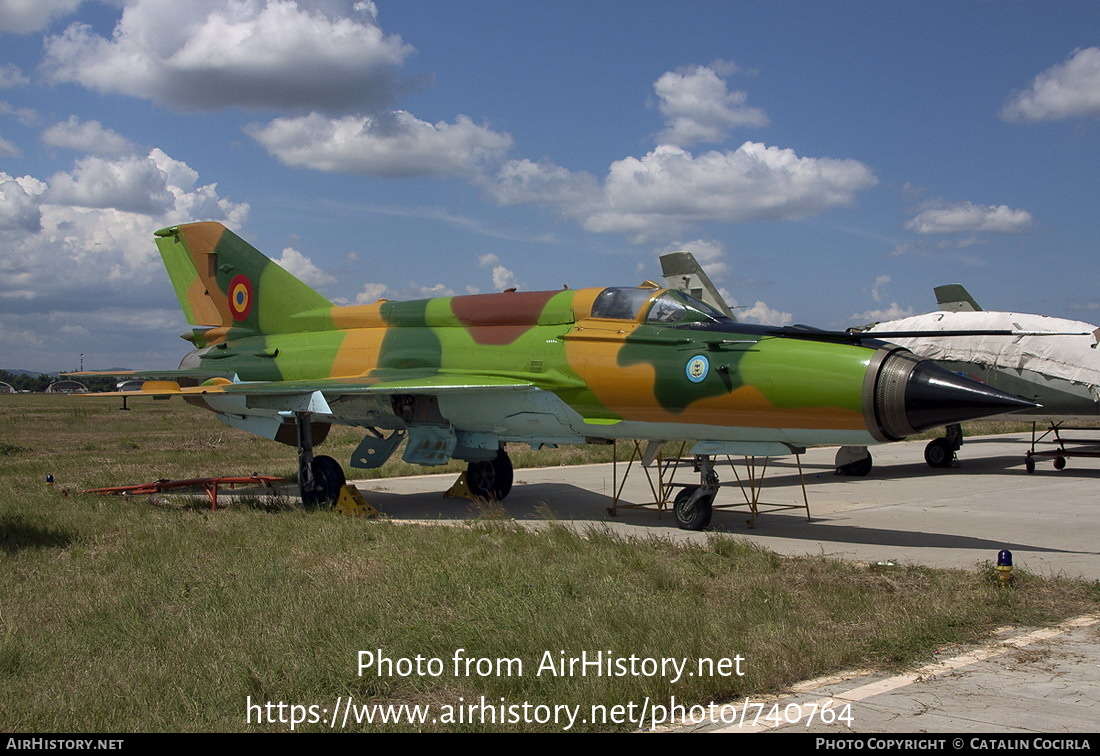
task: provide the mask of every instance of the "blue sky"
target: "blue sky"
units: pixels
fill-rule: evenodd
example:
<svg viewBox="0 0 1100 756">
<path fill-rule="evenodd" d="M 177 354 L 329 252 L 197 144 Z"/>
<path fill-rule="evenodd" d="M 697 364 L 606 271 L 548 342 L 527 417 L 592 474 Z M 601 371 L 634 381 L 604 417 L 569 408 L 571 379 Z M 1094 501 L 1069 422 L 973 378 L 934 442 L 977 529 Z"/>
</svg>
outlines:
<svg viewBox="0 0 1100 756">
<path fill-rule="evenodd" d="M 645 2 L 251 0 L 0 0 L 0 369 L 71 370 L 83 352 L 86 367 L 173 367 L 188 345 L 176 338 L 186 328 L 151 239 L 157 227 L 198 220 L 221 220 L 329 298 L 342 303 L 490 291 L 638 283 L 659 276 L 658 254 L 678 249 L 693 250 L 746 320 L 837 328 L 933 309 L 932 286 L 961 281 L 984 306 L 1094 321 L 1100 308 L 1096 255 L 1100 229 L 1100 8 L 1095 2 Z"/>
</svg>

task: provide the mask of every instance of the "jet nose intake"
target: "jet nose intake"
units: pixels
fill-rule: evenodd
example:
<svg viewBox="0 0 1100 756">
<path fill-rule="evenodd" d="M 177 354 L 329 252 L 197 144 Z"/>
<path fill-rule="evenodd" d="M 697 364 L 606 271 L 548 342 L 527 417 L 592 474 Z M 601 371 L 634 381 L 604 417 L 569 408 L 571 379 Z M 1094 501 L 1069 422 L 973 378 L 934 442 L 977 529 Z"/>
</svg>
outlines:
<svg viewBox="0 0 1100 756">
<path fill-rule="evenodd" d="M 909 379 L 905 394 L 905 410 L 909 425 L 918 431 L 973 419 L 1039 407 L 1037 403 L 1005 392 L 974 380 L 948 371 L 926 360 L 917 363 Z"/>
<path fill-rule="evenodd" d="M 927 429 L 984 417 L 1035 408 L 1041 405 L 1013 395 L 966 377 L 952 373 L 927 360 L 919 359 L 908 353 L 895 351 L 883 361 L 875 391 L 876 412 L 881 430 L 891 439 L 899 439 Z"/>
</svg>

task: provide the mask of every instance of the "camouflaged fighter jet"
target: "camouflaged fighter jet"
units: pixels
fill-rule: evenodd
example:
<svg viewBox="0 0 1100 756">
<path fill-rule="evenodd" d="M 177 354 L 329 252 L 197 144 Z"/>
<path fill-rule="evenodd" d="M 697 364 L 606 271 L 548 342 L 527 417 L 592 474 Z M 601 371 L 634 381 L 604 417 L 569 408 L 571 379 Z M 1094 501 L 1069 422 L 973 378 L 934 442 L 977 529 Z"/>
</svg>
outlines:
<svg viewBox="0 0 1100 756">
<path fill-rule="evenodd" d="M 675 509 L 680 526 L 698 529 L 708 524 L 717 481 L 709 462 L 713 454 L 787 455 L 811 445 L 862 445 L 896 440 L 930 427 L 1030 407 L 1032 403 L 947 372 L 901 348 L 855 334 L 819 331 L 800 326 L 779 328 L 739 323 L 687 294 L 646 282 L 643 286 L 473 295 L 336 307 L 218 223 L 186 224 L 157 231 L 156 242 L 186 317 L 196 328 L 183 335 L 196 346 L 175 371 L 137 374 L 158 378 L 125 395 L 182 396 L 230 425 L 298 447 L 300 489 L 305 503 L 334 500 L 345 480 L 340 464 L 330 457 L 312 454 L 333 423 L 362 427 L 367 433 L 349 461 L 353 468 L 377 468 L 405 441 L 405 461 L 436 466 L 453 458 L 468 461 L 467 482 L 474 494 L 503 500 L 512 486 L 513 474 L 505 442 L 526 442 L 534 448 L 625 439 L 692 440 L 701 465 L 701 485 L 678 497 Z"/>
</svg>

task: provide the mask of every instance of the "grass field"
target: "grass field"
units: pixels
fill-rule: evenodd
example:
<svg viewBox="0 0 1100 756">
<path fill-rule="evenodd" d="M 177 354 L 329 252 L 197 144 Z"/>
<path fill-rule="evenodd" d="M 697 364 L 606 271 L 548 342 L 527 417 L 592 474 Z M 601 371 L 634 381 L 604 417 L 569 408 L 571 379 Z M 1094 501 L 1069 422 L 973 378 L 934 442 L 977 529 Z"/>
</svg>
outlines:
<svg viewBox="0 0 1100 756">
<path fill-rule="evenodd" d="M 294 450 L 226 428 L 201 411 L 177 402 L 147 402 L 121 413 L 112 400 L 20 395 L 0 397 L 0 727 L 8 731 L 283 731 L 290 723 L 260 724 L 245 704 L 296 704 L 301 718 L 328 721 L 338 699 L 362 705 L 427 705 L 438 720 L 455 704 L 481 701 L 499 706 L 608 706 L 651 703 L 722 701 L 779 690 L 793 682 L 851 667 L 895 667 L 924 660 L 944 646 L 977 640 L 997 626 L 1042 624 L 1097 609 L 1097 585 L 1021 574 L 1012 588 L 998 586 L 992 570 L 956 571 L 907 567 L 885 570 L 824 559 L 790 559 L 717 535 L 704 545 L 678 546 L 659 540 L 630 541 L 597 529 L 580 536 L 559 525 L 534 533 L 506 521 L 487 519 L 454 528 L 362 520 L 245 500 L 211 513 L 203 502 L 156 506 L 147 498 L 66 497 L 43 483 L 47 472 L 71 489 L 216 474 L 294 474 Z M 623 657 L 699 660 L 743 657 L 742 674 L 596 676 L 536 674 L 541 662 L 601 652 Z M 353 715 L 348 730 L 562 730 L 562 723 L 495 723 L 356 724 Z M 397 674 L 402 668 L 359 671 L 360 650 L 389 659 L 439 659 L 439 674 Z M 459 648 L 463 659 L 518 660 L 487 675 L 456 673 L 452 661 Z M 345 459 L 359 437 L 336 429 L 323 451 Z M 634 729 L 632 725 L 575 722 L 573 730 Z M 560 465 L 579 460 L 573 451 L 531 460 Z M 323 721 L 305 721 L 297 729 L 329 729 Z M 289 721 L 291 708 L 263 710 Z"/>
</svg>

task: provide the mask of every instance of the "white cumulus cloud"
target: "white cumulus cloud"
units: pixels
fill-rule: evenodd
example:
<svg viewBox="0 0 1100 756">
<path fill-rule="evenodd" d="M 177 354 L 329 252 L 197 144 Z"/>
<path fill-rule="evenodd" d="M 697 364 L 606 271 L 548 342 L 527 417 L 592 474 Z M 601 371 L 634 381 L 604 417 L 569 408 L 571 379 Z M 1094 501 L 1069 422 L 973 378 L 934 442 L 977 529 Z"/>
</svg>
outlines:
<svg viewBox="0 0 1100 756">
<path fill-rule="evenodd" d="M 407 299 L 415 299 L 439 297 L 448 297 L 453 296 L 457 293 L 452 289 L 444 284 L 440 283 L 433 285 L 418 285 L 411 282 L 406 289 L 409 294 L 400 298 Z"/>
<path fill-rule="evenodd" d="M 702 141 L 721 141 L 736 126 L 767 124 L 767 117 L 762 110 L 746 106 L 744 92 L 729 92 L 725 79 L 738 69 L 729 61 L 717 61 L 708 66 L 697 66 L 663 74 L 654 84 L 660 110 L 669 127 L 657 136 L 661 143 L 642 157 L 629 156 L 611 163 L 603 179 L 586 171 L 572 171 L 547 160 L 514 159 L 504 162 L 495 175 L 480 182 L 488 194 L 501 205 L 534 203 L 552 207 L 590 232 L 626 233 L 638 244 L 655 237 L 676 234 L 695 223 L 801 218 L 854 203 L 856 193 L 878 184 L 869 166 L 856 160 L 798 156 L 793 150 L 747 141 L 736 149 L 714 150 L 694 155 L 683 147 Z"/>
<path fill-rule="evenodd" d="M 503 206 L 526 203 L 537 203 L 555 205 L 565 208 L 585 206 L 593 202 L 600 191 L 598 180 L 589 173 L 572 171 L 547 161 L 537 162 L 525 158 L 510 160 L 503 164 L 496 176 L 486 187 L 492 197 Z"/>
<path fill-rule="evenodd" d="M 793 319 L 793 314 L 780 311 L 772 308 L 762 301 L 758 300 L 751 306 L 745 306 L 737 304 L 736 300 L 728 298 L 723 291 L 724 297 L 738 319 L 744 322 L 756 323 L 765 325 L 782 326 L 789 325 Z"/>
<path fill-rule="evenodd" d="M 507 161 L 487 190 L 501 204 L 536 202 L 555 206 L 589 232 L 618 232 L 632 234 L 638 242 L 660 233 L 674 233 L 693 223 L 705 221 L 734 222 L 762 219 L 794 219 L 819 213 L 829 208 L 853 204 L 856 193 L 878 183 L 870 168 L 857 160 L 800 157 L 792 150 L 747 141 L 736 150 L 712 151 L 696 156 L 674 145 L 660 145 L 641 158 L 629 157 L 612 163 L 602 185 L 588 174 L 571 172 L 553 164 L 519 160 Z"/>
<path fill-rule="evenodd" d="M 893 301 L 887 308 L 883 309 L 868 310 L 861 313 L 851 314 L 850 319 L 860 324 L 883 322 L 911 316 L 915 313 L 912 307 L 902 307 Z"/>
<path fill-rule="evenodd" d="M 22 152 L 15 144 L 0 136 L 0 157 L 22 157 Z"/>
<path fill-rule="evenodd" d="M 28 85 L 31 81 L 22 73 L 21 69 L 13 64 L 7 63 L 0 66 L 0 89 L 24 86 Z"/>
<path fill-rule="evenodd" d="M 373 303 L 379 299 L 388 298 L 389 294 L 389 287 L 381 283 L 368 283 L 364 284 L 363 290 L 356 295 L 356 304 L 368 304 Z"/>
<path fill-rule="evenodd" d="M 627 157 L 612 164 L 595 203 L 571 208 L 586 230 L 597 232 L 624 232 L 644 236 L 665 228 L 675 228 L 699 221 L 738 222 L 759 219 L 792 219 L 816 214 L 830 207 L 852 204 L 856 192 L 877 183 L 869 167 L 857 161 L 799 157 L 794 151 L 747 141 L 735 151 L 712 151 L 696 156 L 671 145 L 661 145 L 641 158 Z"/>
<path fill-rule="evenodd" d="M 467 116 L 459 116 L 454 123 L 428 123 L 403 110 L 374 116 L 352 116 L 329 118 L 317 113 L 295 118 L 278 118 L 265 125 L 253 124 L 246 129 L 248 133 L 284 164 L 324 171 L 355 173 L 376 176 L 477 176 L 484 164 L 498 162 L 513 145 L 511 137 L 474 123 Z"/>
<path fill-rule="evenodd" d="M 84 0 L 3 0 L 0 4 L 0 32 L 28 33 L 41 30 L 55 19 L 72 13 Z"/>
<path fill-rule="evenodd" d="M 368 283 L 364 285 L 363 290 L 356 295 L 356 304 L 371 304 L 380 299 L 407 300 L 454 296 L 456 292 L 445 284 L 423 285 L 410 281 L 405 287 L 398 288 L 381 283 Z"/>
<path fill-rule="evenodd" d="M 343 0 L 193 0 L 184 4 L 175 0 L 129 0 L 110 38 L 100 36 L 89 25 L 74 23 L 58 35 L 47 38 L 43 69 L 53 82 L 74 82 L 96 91 L 140 97 L 177 110 L 192 111 L 218 109 L 234 105 L 249 108 L 286 107 L 342 111 L 385 108 L 394 99 L 398 68 L 413 49 L 396 36 L 386 35 L 378 25 L 374 5 Z"/>
<path fill-rule="evenodd" d="M 64 122 L 58 123 L 46 129 L 42 134 L 42 141 L 49 146 L 102 155 L 121 155 L 133 152 L 135 147 L 129 140 L 112 130 L 105 128 L 100 122 L 93 120 L 81 121 L 74 115 Z"/>
<path fill-rule="evenodd" d="M 117 160 L 111 160 L 95 156 L 86 156 L 78 160 L 73 172 L 59 172 L 48 180 L 49 187 L 45 200 L 51 204 L 91 208 L 111 208 L 123 211 L 153 215 L 162 213 L 172 206 L 174 199 L 168 188 L 168 174 L 149 156 L 127 156 Z"/>
<path fill-rule="evenodd" d="M 1001 112 L 1003 120 L 1029 122 L 1063 119 L 1076 116 L 1100 116 L 1100 46 L 1074 50 L 1066 62 L 1051 67 L 1038 74 L 1027 89 L 1014 94 Z"/>
<path fill-rule="evenodd" d="M 17 108 L 5 101 L 0 101 L 0 115 L 14 117 L 22 124 L 26 126 L 32 126 L 38 123 L 39 118 L 38 114 L 35 110 L 28 108 Z"/>
<path fill-rule="evenodd" d="M 892 282 L 892 276 L 883 274 L 876 277 L 872 285 L 871 292 L 872 299 L 876 302 L 882 302 L 882 291 L 886 284 Z"/>
<path fill-rule="evenodd" d="M 15 178 L 0 172 L 0 312 L 6 311 L 5 302 L 19 301 L 19 313 L 72 310 L 77 302 L 89 312 L 108 307 L 175 304 L 152 235 L 157 228 L 197 220 L 218 220 L 238 229 L 247 219 L 248 205 L 219 197 L 215 184 L 197 186 L 197 172 L 156 148 L 144 157 L 130 156 L 113 161 L 91 156 L 77 161 L 75 169 L 44 180 L 29 176 Z M 140 194 L 152 190 L 152 202 Z"/>
<path fill-rule="evenodd" d="M 904 228 L 923 234 L 939 234 L 984 232 L 1008 234 L 1016 234 L 1029 230 L 1034 224 L 1034 218 L 1028 211 L 1021 209 L 1012 209 L 1005 205 L 980 205 L 970 202 L 950 203 L 936 202 L 905 223 Z"/>
<path fill-rule="evenodd" d="M 494 288 L 502 291 L 511 288 L 520 288 L 520 285 L 516 278 L 514 272 L 502 265 L 494 265 L 492 272 L 492 279 Z"/>
<path fill-rule="evenodd" d="M 658 142 L 685 147 L 701 142 L 720 142 L 725 140 L 732 129 L 741 126 L 762 126 L 770 122 L 762 109 L 746 106 L 747 94 L 743 91 L 728 92 L 726 80 L 712 67 L 696 66 L 685 70 L 665 73 L 654 84 L 659 109 L 668 127 L 657 135 Z"/>
<path fill-rule="evenodd" d="M 279 265 L 301 281 L 309 286 L 316 288 L 331 284 L 337 281 L 336 277 L 322 270 L 307 256 L 292 247 L 287 247 L 283 249 L 281 257 L 273 260 Z"/>
<path fill-rule="evenodd" d="M 495 254 L 491 253 L 487 253 L 478 256 L 478 266 L 484 268 L 491 268 L 492 284 L 493 288 L 501 291 L 511 288 L 522 288 L 523 285 L 518 281 L 514 272 L 502 264 L 499 257 Z"/>
<path fill-rule="evenodd" d="M 17 230 L 25 232 L 37 232 L 41 226 L 41 214 L 39 206 L 39 197 L 45 189 L 45 184 L 28 176 L 17 178 L 0 171 L 0 232 L 7 230 Z"/>
</svg>

